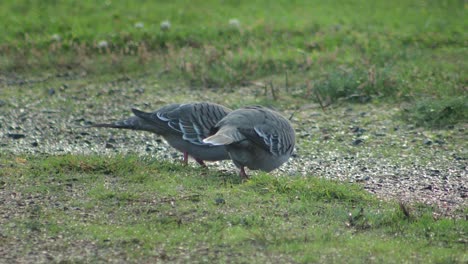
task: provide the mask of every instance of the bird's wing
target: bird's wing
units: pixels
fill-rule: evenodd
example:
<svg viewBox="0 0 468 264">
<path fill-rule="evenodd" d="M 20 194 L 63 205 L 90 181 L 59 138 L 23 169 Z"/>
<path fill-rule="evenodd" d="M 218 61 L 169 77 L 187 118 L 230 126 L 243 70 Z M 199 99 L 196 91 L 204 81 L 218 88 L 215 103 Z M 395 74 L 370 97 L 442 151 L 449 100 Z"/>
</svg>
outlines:
<svg viewBox="0 0 468 264">
<path fill-rule="evenodd" d="M 262 121 L 252 127 L 240 128 L 238 129 L 245 137 L 272 154 L 276 156 L 280 156 L 287 153 L 291 153 L 293 150 L 295 142 L 295 138 L 294 131 L 288 121 L 284 118 L 276 114 L 267 113 L 266 117 L 262 119 Z"/>
<path fill-rule="evenodd" d="M 207 143 L 203 142 L 203 139 L 209 136 L 213 128 L 221 119 L 227 115 L 231 110 L 220 105 L 209 103 L 191 103 L 180 105 L 178 108 L 168 112 L 161 113 L 157 116 L 162 120 L 167 122 L 168 126 L 174 130 L 181 133 L 184 140 L 196 145 L 207 145 Z"/>
</svg>

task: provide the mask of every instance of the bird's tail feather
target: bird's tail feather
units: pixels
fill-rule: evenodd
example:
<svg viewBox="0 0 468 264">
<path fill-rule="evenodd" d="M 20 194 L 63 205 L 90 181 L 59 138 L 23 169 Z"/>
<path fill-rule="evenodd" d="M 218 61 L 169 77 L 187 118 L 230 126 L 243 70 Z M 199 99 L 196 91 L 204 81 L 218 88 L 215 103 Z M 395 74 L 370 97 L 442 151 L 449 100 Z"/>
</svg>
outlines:
<svg viewBox="0 0 468 264">
<path fill-rule="evenodd" d="M 155 124 L 146 121 L 136 116 L 123 120 L 110 123 L 101 123 L 89 125 L 88 127 L 109 128 L 125 129 L 136 130 L 149 131 L 154 133 L 159 134 L 161 133 L 161 129 Z"/>
<path fill-rule="evenodd" d="M 133 108 L 131 109 L 135 116 L 136 116 L 145 120 L 149 121 L 153 121 L 152 114 L 153 113 L 149 113 L 136 109 L 137 108 Z"/>
<path fill-rule="evenodd" d="M 242 136 L 239 136 L 239 133 L 235 127 L 228 126 L 224 126 L 219 129 L 215 134 L 204 139 L 203 142 L 208 143 L 215 145 L 228 145 L 240 140 Z"/>
<path fill-rule="evenodd" d="M 130 124 L 125 124 L 124 122 L 118 121 L 120 122 L 110 123 L 103 123 L 93 124 L 86 127 L 98 127 L 111 128 L 128 129 L 135 129 L 135 127 L 134 126 Z"/>
<path fill-rule="evenodd" d="M 227 145 L 233 143 L 234 141 L 233 139 L 227 136 L 220 134 L 215 134 L 204 139 L 203 141 L 204 143 L 208 143 L 214 145 Z"/>
</svg>

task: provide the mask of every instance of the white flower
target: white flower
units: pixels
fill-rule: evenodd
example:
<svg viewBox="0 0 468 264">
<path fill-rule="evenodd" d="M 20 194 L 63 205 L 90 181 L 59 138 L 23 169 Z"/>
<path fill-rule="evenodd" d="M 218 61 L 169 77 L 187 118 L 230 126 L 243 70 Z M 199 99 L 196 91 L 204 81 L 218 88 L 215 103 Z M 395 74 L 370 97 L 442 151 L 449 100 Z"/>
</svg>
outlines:
<svg viewBox="0 0 468 264">
<path fill-rule="evenodd" d="M 61 36 L 58 34 L 54 34 L 51 36 L 51 40 L 59 42 L 57 41 L 61 41 Z"/>
<path fill-rule="evenodd" d="M 166 20 L 164 21 L 162 21 L 160 25 L 161 30 L 166 31 L 170 29 L 171 25 L 170 21 Z"/>
<path fill-rule="evenodd" d="M 101 40 L 100 43 L 99 41 L 97 46 L 100 48 L 104 48 L 108 47 L 108 42 L 104 40 Z"/>
<path fill-rule="evenodd" d="M 229 25 L 232 27 L 239 28 L 240 26 L 240 21 L 238 19 L 234 18 L 229 20 Z"/>
<path fill-rule="evenodd" d="M 138 22 L 134 24 L 134 27 L 137 28 L 143 28 L 144 27 L 144 23 L 142 22 Z"/>
</svg>

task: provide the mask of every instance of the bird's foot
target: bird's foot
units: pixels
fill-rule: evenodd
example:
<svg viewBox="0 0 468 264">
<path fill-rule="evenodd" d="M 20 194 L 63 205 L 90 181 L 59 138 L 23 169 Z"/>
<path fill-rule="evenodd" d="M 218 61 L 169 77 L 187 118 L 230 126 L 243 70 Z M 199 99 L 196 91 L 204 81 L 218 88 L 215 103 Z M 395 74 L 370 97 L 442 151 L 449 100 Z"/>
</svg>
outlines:
<svg viewBox="0 0 468 264">
<path fill-rule="evenodd" d="M 246 173 L 244 167 L 242 167 L 244 166 L 240 167 L 240 171 L 239 174 L 242 180 L 248 180 L 249 178 L 249 177 Z"/>
<path fill-rule="evenodd" d="M 186 165 L 184 166 L 188 165 L 188 158 L 189 156 L 187 152 L 183 152 L 183 160 L 181 161 L 183 165 Z"/>
<path fill-rule="evenodd" d="M 207 168 L 207 166 L 204 162 L 203 160 L 196 158 L 194 158 L 197 163 L 204 168 Z"/>
</svg>

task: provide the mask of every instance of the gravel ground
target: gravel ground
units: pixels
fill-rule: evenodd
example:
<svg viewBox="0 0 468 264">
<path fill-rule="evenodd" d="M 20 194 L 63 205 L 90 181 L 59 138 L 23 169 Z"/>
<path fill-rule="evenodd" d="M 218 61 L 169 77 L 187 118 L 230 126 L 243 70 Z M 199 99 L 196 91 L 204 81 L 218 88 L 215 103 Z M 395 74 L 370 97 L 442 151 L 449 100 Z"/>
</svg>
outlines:
<svg viewBox="0 0 468 264">
<path fill-rule="evenodd" d="M 301 106 L 292 119 L 298 138 L 296 153 L 291 160 L 273 174 L 300 175 L 360 183 L 367 190 L 384 199 L 396 199 L 406 203 L 422 202 L 436 207 L 437 214 L 461 217 L 466 217 L 468 189 L 467 164 L 468 150 L 466 140 L 468 124 L 460 124 L 445 130 L 428 130 L 405 123 L 396 118 L 399 112 L 394 106 L 368 104 L 364 105 L 332 105 L 324 111 L 314 104 Z M 51 86 L 47 83 L 22 82 L 18 84 L 14 81 L 0 83 L 10 96 L 0 97 L 0 146 L 2 150 L 14 153 L 55 154 L 75 153 L 80 154 L 95 153 L 105 155 L 120 153 L 136 153 L 140 155 L 152 155 L 159 159 L 170 160 L 181 159 L 181 154 L 174 151 L 160 138 L 146 132 L 82 128 L 87 124 L 120 119 L 129 115 L 132 106 L 149 111 L 171 102 L 198 101 L 211 101 L 235 106 L 240 101 L 251 104 L 259 101 L 260 89 L 251 87 L 229 92 L 203 91 L 171 88 L 161 92 L 156 81 L 123 79 L 98 85 L 61 77 L 58 81 L 53 79 Z M 228 161 L 210 163 L 210 169 L 227 170 L 236 173 L 235 167 Z M 284 116 L 290 116 L 294 111 L 285 109 Z"/>
</svg>

